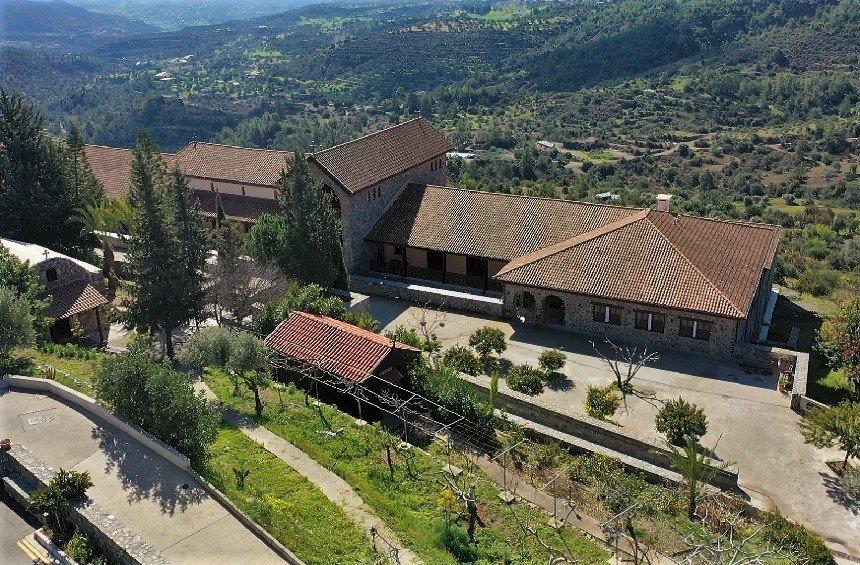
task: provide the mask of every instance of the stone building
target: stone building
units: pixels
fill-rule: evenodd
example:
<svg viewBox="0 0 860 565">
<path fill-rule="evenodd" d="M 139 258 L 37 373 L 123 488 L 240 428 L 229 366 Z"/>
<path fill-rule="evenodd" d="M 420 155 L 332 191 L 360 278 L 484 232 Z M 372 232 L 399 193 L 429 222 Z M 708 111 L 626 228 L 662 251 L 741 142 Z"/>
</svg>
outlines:
<svg viewBox="0 0 860 565">
<path fill-rule="evenodd" d="M 0 244 L 4 247 L 16 258 L 35 267 L 45 288 L 45 298 L 48 303 L 45 316 L 54 321 L 50 329 L 50 336 L 53 341 L 62 341 L 83 336 L 101 344 L 105 341 L 107 322 L 102 311 L 107 302 L 100 290 L 102 286 L 102 273 L 98 267 L 38 245 L 0 238 Z M 83 335 L 75 335 L 79 330 Z"/>
<path fill-rule="evenodd" d="M 405 278 L 456 290 L 501 297 L 501 313 L 525 322 L 555 326 L 590 336 L 631 343 L 671 347 L 721 356 L 734 354 L 736 344 L 755 341 L 771 289 L 774 258 L 779 238 L 778 226 L 718 220 L 669 213 L 667 195 L 660 195 L 655 208 L 635 208 L 412 184 L 390 206 L 364 239 L 373 259 L 366 263 L 366 272 L 373 276 Z"/>
<path fill-rule="evenodd" d="M 364 238 L 389 205 L 396 199 L 410 182 L 441 184 L 447 182 L 446 153 L 452 149 L 451 143 L 426 118 L 417 118 L 312 154 L 308 158 L 312 172 L 332 196 L 333 207 L 341 219 L 345 266 L 350 274 L 363 271 L 368 260 Z"/>
<path fill-rule="evenodd" d="M 177 164 L 187 176 L 189 184 L 200 207 L 204 222 L 210 228 L 214 227 L 218 199 L 229 222 L 241 233 L 246 233 L 261 215 L 278 211 L 277 187 L 292 158 L 292 152 L 248 148 L 201 142 L 192 142 L 176 154 L 162 154 L 169 168 Z M 92 145 L 86 145 L 84 149 L 89 163 L 95 175 L 103 185 L 108 198 L 126 197 L 129 192 L 132 150 Z"/>
</svg>

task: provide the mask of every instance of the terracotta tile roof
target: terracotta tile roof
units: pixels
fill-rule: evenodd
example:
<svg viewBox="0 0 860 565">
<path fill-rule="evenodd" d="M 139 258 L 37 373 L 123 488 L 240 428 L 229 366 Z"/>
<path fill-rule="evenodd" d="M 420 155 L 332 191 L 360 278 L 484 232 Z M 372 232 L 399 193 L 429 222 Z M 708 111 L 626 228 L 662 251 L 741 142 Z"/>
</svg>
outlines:
<svg viewBox="0 0 860 565">
<path fill-rule="evenodd" d="M 280 210 L 276 200 L 221 193 L 221 200 L 224 211 L 228 218 L 241 221 L 257 221 L 264 213 L 276 213 Z M 216 193 L 211 191 L 195 190 L 192 195 L 200 205 L 200 214 L 205 217 L 215 217 L 217 213 Z"/>
<path fill-rule="evenodd" d="M 361 382 L 367 379 L 393 349 L 391 340 L 383 336 L 336 319 L 297 311 L 293 311 L 265 340 L 265 344 L 276 352 L 289 358 L 309 363 L 319 363 L 322 368 L 346 380 Z M 404 344 L 396 343 L 398 350 L 418 351 Z"/>
<path fill-rule="evenodd" d="M 645 209 L 613 223 L 514 259 L 495 276 L 500 281 L 591 296 L 635 302 L 735 318 L 746 317 L 761 278 L 762 269 L 772 267 L 780 230 L 774 226 L 715 220 Z"/>
<path fill-rule="evenodd" d="M 444 154 L 453 149 L 451 142 L 427 120 L 420 117 L 409 121 L 315 153 L 309 156 L 309 160 L 316 163 L 348 191 L 355 193 Z"/>
<path fill-rule="evenodd" d="M 132 160 L 132 150 L 95 145 L 84 145 L 84 151 L 88 162 L 95 176 L 102 184 L 107 198 L 112 199 L 125 197 L 130 189 L 130 172 Z M 162 154 L 169 167 L 173 166 L 175 155 L 167 153 Z"/>
<path fill-rule="evenodd" d="M 86 280 L 75 280 L 53 289 L 47 293 L 53 298 L 50 308 L 46 308 L 46 316 L 56 320 L 62 319 L 107 304 L 107 299 Z"/>
<path fill-rule="evenodd" d="M 636 213 L 640 209 L 546 198 L 527 197 L 444 187 L 410 184 L 380 219 L 366 237 L 368 241 L 396 244 L 503 260 L 508 260 L 589 231 Z"/>
<path fill-rule="evenodd" d="M 275 186 L 282 175 L 288 159 L 292 157 L 292 152 L 275 150 L 247 148 L 195 141 L 190 143 L 176 155 L 176 160 L 187 175 L 200 178 L 261 186 Z"/>
</svg>

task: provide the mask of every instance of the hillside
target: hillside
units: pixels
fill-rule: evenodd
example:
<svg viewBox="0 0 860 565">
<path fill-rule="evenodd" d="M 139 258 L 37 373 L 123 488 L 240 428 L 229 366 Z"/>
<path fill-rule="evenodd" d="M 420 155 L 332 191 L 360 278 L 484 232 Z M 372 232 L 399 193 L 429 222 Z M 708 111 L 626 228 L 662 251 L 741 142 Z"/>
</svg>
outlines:
<svg viewBox="0 0 860 565">
<path fill-rule="evenodd" d="M 27 0 L 0 0 L 0 10 L 2 25 L 0 29 L 0 42 L 61 49 L 84 49 L 90 41 L 152 32 L 156 29 L 140 21 L 128 19 L 118 15 L 95 13 L 60 0 L 43 1 Z"/>
</svg>

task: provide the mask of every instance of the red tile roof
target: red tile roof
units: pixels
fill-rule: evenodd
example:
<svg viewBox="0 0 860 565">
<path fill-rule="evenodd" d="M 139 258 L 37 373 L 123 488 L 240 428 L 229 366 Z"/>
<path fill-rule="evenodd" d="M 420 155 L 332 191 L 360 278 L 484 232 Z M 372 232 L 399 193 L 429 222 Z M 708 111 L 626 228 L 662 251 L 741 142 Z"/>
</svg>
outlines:
<svg viewBox="0 0 860 565">
<path fill-rule="evenodd" d="M 765 268 L 771 268 L 779 239 L 779 229 L 775 226 L 715 220 L 643 209 L 634 214 L 602 227 L 514 259 L 499 271 L 495 278 L 503 282 L 592 296 L 700 312 L 734 318 L 746 318 Z"/>
<path fill-rule="evenodd" d="M 309 156 L 309 160 L 317 164 L 340 184 L 347 191 L 355 193 L 447 153 L 453 149 L 452 143 L 428 121 L 420 117 L 397 125 L 315 153 Z"/>
<path fill-rule="evenodd" d="M 281 355 L 308 363 L 319 363 L 320 367 L 346 380 L 361 382 L 367 379 L 394 348 L 417 352 L 417 350 L 399 342 L 394 345 L 391 340 L 381 335 L 335 319 L 294 310 L 265 340 L 265 344 Z"/>
<path fill-rule="evenodd" d="M 176 161 L 188 176 L 213 180 L 217 180 L 241 184 L 274 187 L 280 179 L 287 164 L 287 159 L 292 157 L 292 152 L 264 149 L 255 149 L 196 141 L 190 143 L 176 155 Z"/>
<path fill-rule="evenodd" d="M 72 281 L 47 292 L 53 299 L 50 307 L 46 309 L 46 316 L 56 320 L 67 318 L 73 315 L 107 304 L 107 299 L 87 281 L 83 279 Z"/>
<path fill-rule="evenodd" d="M 132 160 L 132 150 L 95 145 L 84 145 L 84 151 L 88 162 L 95 176 L 102 184 L 107 198 L 112 199 L 125 197 L 130 189 L 130 175 Z M 162 153 L 168 168 L 173 167 L 175 155 L 168 153 Z"/>
<path fill-rule="evenodd" d="M 277 200 L 221 193 L 221 200 L 225 215 L 230 219 L 242 221 L 257 221 L 264 213 L 277 213 L 280 209 Z M 200 204 L 200 212 L 203 217 L 215 217 L 217 213 L 216 193 L 211 191 L 195 190 L 192 197 Z"/>
<path fill-rule="evenodd" d="M 509 261 L 519 256 L 589 231 L 635 213 L 640 209 L 555 199 L 519 196 L 445 187 L 410 184 L 379 220 L 365 239 L 369 241 L 395 244 Z"/>
</svg>

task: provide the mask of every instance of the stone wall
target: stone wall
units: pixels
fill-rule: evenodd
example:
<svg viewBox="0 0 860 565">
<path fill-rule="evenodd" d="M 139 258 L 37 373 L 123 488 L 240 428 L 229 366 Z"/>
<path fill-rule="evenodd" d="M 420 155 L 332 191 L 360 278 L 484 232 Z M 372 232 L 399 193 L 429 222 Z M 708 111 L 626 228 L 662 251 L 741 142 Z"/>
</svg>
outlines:
<svg viewBox="0 0 860 565">
<path fill-rule="evenodd" d="M 618 301 L 529 288 L 506 284 L 504 295 L 504 310 L 506 315 L 534 324 L 546 323 L 545 300 L 551 295 L 560 298 L 564 304 L 564 323 L 560 327 L 583 335 L 601 340 L 608 339 L 621 343 L 654 347 L 668 347 L 717 356 L 732 356 L 737 324 L 736 320 L 653 307 Z M 711 335 L 709 341 L 679 336 L 679 317 L 687 317 L 712 322 Z M 647 311 L 665 315 L 665 329 L 663 333 L 634 329 L 635 311 Z M 593 322 L 593 307 L 595 303 L 622 307 L 621 325 Z M 536 300 L 534 310 L 522 307 L 524 292 L 530 292 Z"/>
<path fill-rule="evenodd" d="M 535 403 L 526 395 L 513 391 L 499 391 L 496 396 L 496 407 L 512 414 L 554 430 L 579 438 L 597 446 L 602 446 L 623 456 L 629 457 L 666 470 L 674 471 L 671 454 L 665 447 L 642 438 L 618 431 L 616 426 L 584 415 L 575 417 L 548 409 Z M 732 466 L 715 470 L 714 476 L 708 483 L 720 489 L 737 493 L 741 492 L 738 483 L 738 470 Z M 476 379 L 461 373 L 461 379 L 475 388 L 482 396 L 489 395 L 489 389 Z"/>
<path fill-rule="evenodd" d="M 340 201 L 344 251 L 344 261 L 348 273 L 359 273 L 370 263 L 364 238 L 388 207 L 400 194 L 408 182 L 437 185 L 444 185 L 447 181 L 447 168 L 443 166 L 432 170 L 430 161 L 418 166 L 403 172 L 355 194 L 346 193 L 338 184 L 314 163 L 310 163 L 310 168 L 315 177 L 332 189 Z"/>
<path fill-rule="evenodd" d="M 97 288 L 101 287 L 101 272 L 97 271 L 92 273 L 73 261 L 62 257 L 52 257 L 37 264 L 37 268 L 40 274 L 41 281 L 45 286 L 46 290 L 50 291 L 69 282 L 76 280 L 87 280 L 91 284 Z M 45 273 L 50 268 L 56 269 L 57 275 L 57 280 L 48 282 Z"/>
</svg>

